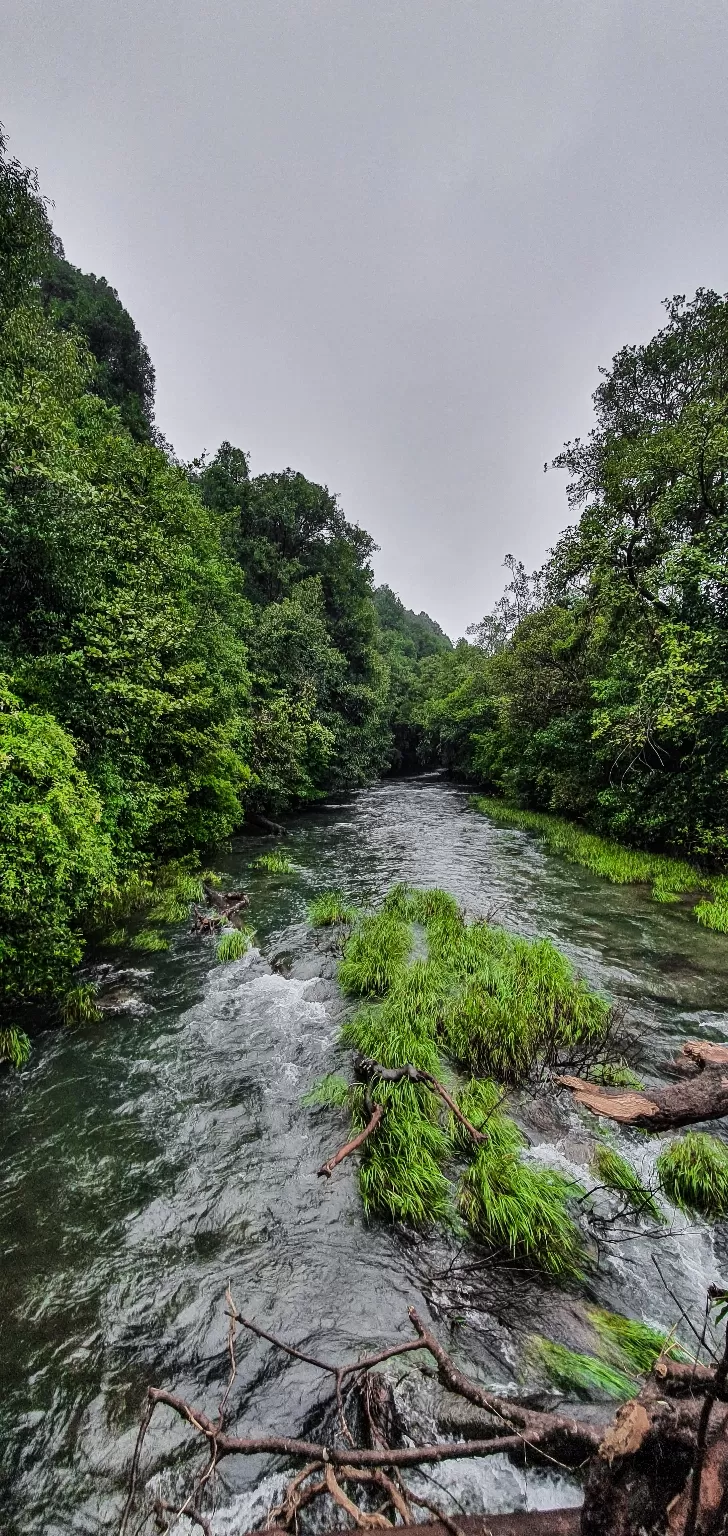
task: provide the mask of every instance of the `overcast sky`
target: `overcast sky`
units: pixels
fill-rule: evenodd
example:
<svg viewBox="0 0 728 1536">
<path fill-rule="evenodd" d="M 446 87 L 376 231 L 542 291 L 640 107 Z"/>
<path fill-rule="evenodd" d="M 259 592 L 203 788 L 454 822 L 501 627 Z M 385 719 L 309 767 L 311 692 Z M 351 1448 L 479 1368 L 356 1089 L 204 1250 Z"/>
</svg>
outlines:
<svg viewBox="0 0 728 1536">
<path fill-rule="evenodd" d="M 339 493 L 346 515 L 367 527 L 380 545 L 374 571 L 416 609 L 425 608 L 455 637 L 489 608 L 503 587 L 503 556 L 511 551 L 534 568 L 568 519 L 562 474 L 542 471 L 564 439 L 588 430 L 597 371 L 623 342 L 645 339 L 660 325 L 662 297 L 703 285 L 728 289 L 728 4 L 721 0 L 289 0 L 4 0 L 0 12 L 0 111 L 15 155 L 37 167 L 69 260 L 112 281 L 145 337 L 157 371 L 157 422 L 184 459 L 229 439 L 251 452 L 253 472 L 293 466 Z"/>
</svg>

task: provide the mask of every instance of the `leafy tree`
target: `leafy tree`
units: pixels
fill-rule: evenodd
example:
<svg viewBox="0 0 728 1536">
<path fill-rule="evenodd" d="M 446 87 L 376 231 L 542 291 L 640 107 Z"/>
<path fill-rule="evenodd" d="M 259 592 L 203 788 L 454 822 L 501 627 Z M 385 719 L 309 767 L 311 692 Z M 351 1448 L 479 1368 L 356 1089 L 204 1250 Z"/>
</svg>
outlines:
<svg viewBox="0 0 728 1536">
<path fill-rule="evenodd" d="M 76 750 L 70 737 L 49 714 L 25 710 L 4 679 L 0 679 L 0 1032 L 15 1020 L 15 1004 L 41 997 L 69 986 L 72 967 L 80 960 L 82 948 L 78 922 L 84 910 L 112 880 L 114 869 L 109 838 L 103 829 L 101 800 L 78 763 Z"/>
<path fill-rule="evenodd" d="M 687 853 L 719 863 L 728 855 L 728 504 L 728 299 L 701 289 L 690 303 L 681 296 L 667 303 L 667 324 L 646 346 L 622 348 L 595 393 L 595 427 L 587 440 L 568 444 L 554 463 L 570 472 L 569 503 L 579 518 L 564 534 L 541 572 L 532 578 L 509 556 L 512 579 L 495 611 L 473 630 L 484 660 L 478 664 L 472 651 L 448 664 L 454 687 L 447 693 L 445 663 L 420 718 L 440 759 L 526 804 L 579 816 L 625 840 Z M 466 718 L 476 698 L 490 699 L 491 725 Z"/>
<path fill-rule="evenodd" d="M 375 546 L 367 532 L 347 522 L 335 496 L 292 470 L 250 478 L 247 456 L 226 441 L 209 464 L 199 461 L 191 469 L 206 506 L 217 514 L 222 539 L 241 567 L 246 593 L 254 606 L 250 643 L 254 675 L 254 732 L 257 743 L 266 742 L 265 760 L 256 765 L 256 796 L 265 799 L 268 762 L 286 763 L 290 742 L 273 747 L 276 724 L 287 733 L 291 719 L 297 719 L 296 754 L 302 773 L 292 767 L 287 794 L 278 769 L 271 803 L 278 806 L 319 797 L 331 789 L 352 789 L 375 777 L 386 761 L 389 742 L 387 713 L 389 674 L 378 647 L 378 630 L 369 560 Z"/>
<path fill-rule="evenodd" d="M 105 278 L 84 273 L 66 260 L 61 242 L 54 238 L 52 253 L 41 278 L 41 292 L 45 306 L 59 327 L 81 333 L 96 364 L 90 383 L 90 388 L 109 404 L 117 406 L 123 423 L 137 440 L 149 443 L 153 438 L 155 374 L 147 349 L 130 315 L 122 304 L 116 291 Z"/>
</svg>

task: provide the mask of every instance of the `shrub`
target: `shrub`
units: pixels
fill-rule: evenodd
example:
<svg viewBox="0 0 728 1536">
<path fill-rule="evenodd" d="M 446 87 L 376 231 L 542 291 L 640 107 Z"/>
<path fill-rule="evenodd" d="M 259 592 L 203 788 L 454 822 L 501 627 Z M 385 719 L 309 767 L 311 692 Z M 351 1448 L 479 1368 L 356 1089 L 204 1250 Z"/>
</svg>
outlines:
<svg viewBox="0 0 728 1536">
<path fill-rule="evenodd" d="M 728 1216 L 728 1149 L 723 1142 L 708 1134 L 692 1131 L 669 1145 L 657 1158 L 657 1169 L 662 1189 L 673 1204 L 689 1213 L 698 1213 L 713 1219 L 721 1219 Z"/>
<path fill-rule="evenodd" d="M 0 679 L 0 1013 L 13 1006 L 16 1000 L 64 996 L 83 949 L 79 926 L 81 913 L 111 881 L 113 870 L 109 841 L 102 827 L 102 802 L 78 765 L 74 742 L 49 714 L 25 710 Z"/>
</svg>

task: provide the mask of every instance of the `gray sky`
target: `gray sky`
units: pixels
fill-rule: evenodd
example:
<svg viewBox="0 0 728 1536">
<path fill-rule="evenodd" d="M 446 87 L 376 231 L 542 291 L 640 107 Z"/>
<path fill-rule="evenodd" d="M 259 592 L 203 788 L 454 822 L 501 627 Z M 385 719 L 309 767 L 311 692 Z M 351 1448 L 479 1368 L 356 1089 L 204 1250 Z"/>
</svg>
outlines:
<svg viewBox="0 0 728 1536">
<path fill-rule="evenodd" d="M 427 609 L 454 637 L 490 607 L 504 585 L 501 561 L 509 550 L 535 567 L 568 519 L 562 475 L 542 470 L 565 438 L 588 430 L 597 371 L 622 342 L 646 339 L 660 323 L 662 297 L 702 285 L 728 289 L 727 4 L 720 0 L 257 0 L 4 0 L 0 22 L 0 110 L 14 154 L 37 167 L 69 259 L 110 279 L 139 325 L 156 365 L 158 424 L 185 459 L 228 439 L 251 451 L 253 472 L 292 465 L 339 492 L 346 514 L 366 526 L 381 546 L 374 569 L 411 607 Z"/>
</svg>

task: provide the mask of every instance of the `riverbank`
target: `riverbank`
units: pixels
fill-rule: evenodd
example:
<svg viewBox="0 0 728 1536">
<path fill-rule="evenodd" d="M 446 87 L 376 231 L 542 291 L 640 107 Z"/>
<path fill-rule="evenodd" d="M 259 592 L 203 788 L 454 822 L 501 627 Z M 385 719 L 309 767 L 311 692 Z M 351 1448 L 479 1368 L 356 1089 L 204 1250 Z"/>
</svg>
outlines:
<svg viewBox="0 0 728 1536">
<path fill-rule="evenodd" d="M 550 814 L 521 809 L 495 797 L 474 794 L 470 800 L 474 808 L 501 825 L 517 827 L 540 838 L 551 852 L 559 854 L 614 884 L 650 885 L 653 900 L 664 903 L 676 902 L 682 897 L 693 898 L 693 909 L 698 922 L 718 932 L 728 933 L 728 876 L 706 870 L 695 864 L 669 856 L 632 848 L 589 831 L 577 824 Z"/>
</svg>

